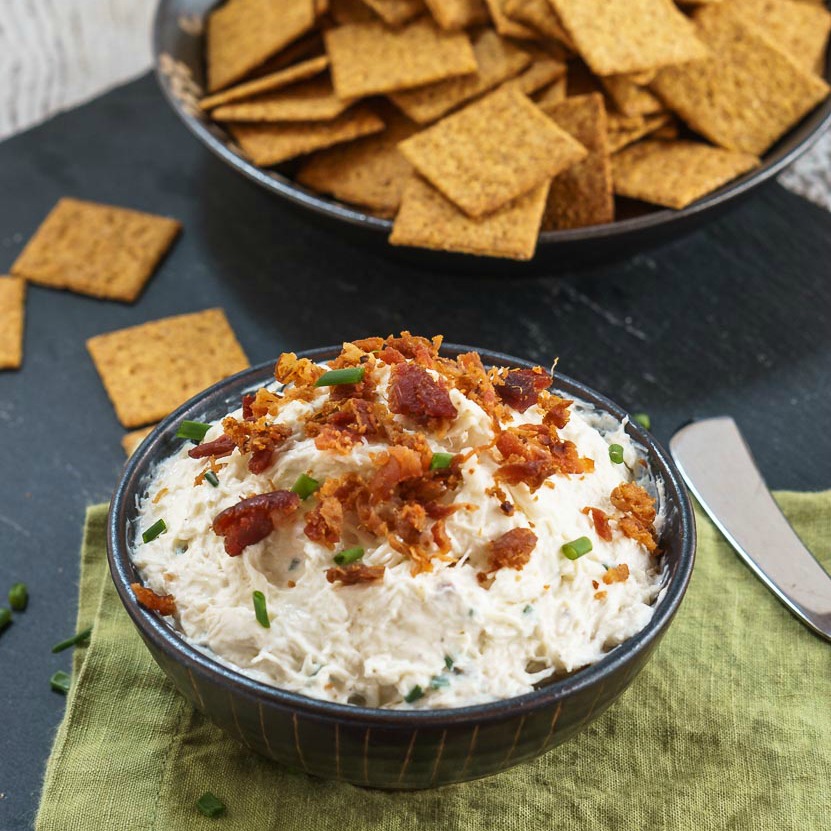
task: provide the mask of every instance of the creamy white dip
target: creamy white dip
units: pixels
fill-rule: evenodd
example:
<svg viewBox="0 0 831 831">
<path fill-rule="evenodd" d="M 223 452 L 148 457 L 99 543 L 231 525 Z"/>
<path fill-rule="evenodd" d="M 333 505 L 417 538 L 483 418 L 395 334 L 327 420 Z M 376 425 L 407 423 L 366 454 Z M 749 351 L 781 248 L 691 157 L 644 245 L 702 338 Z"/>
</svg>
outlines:
<svg viewBox="0 0 831 831">
<path fill-rule="evenodd" d="M 237 452 L 220 460 L 219 487 L 193 483 L 207 461 L 188 458 L 189 443 L 160 465 L 140 505 L 132 556 L 147 586 L 159 594 L 174 594 L 177 610 L 175 624 L 189 642 L 242 673 L 263 682 L 320 699 L 395 708 L 443 708 L 470 705 L 523 694 L 554 673 L 567 673 L 592 663 L 646 626 L 661 584 L 655 557 L 614 527 L 611 543 L 601 540 L 583 508 L 592 505 L 614 515 L 609 493 L 620 483 L 630 481 L 641 457 L 620 425 L 609 431 L 608 416 L 598 420 L 588 408 L 575 404 L 560 436 L 575 443 L 580 455 L 594 459 L 595 471 L 580 475 L 555 475 L 532 495 L 525 484 L 501 486 L 517 510 L 507 517 L 495 498 L 486 494 L 499 463 L 487 451 L 465 463 L 455 500 L 476 506 L 449 516 L 445 526 L 458 560 L 455 565 L 435 559 L 432 570 L 413 575 L 410 560 L 382 541 L 347 523 L 338 549 L 363 545 L 365 565 L 385 565 L 383 581 L 351 586 L 328 582 L 325 573 L 333 564 L 334 551 L 305 537 L 303 515 L 315 506 L 314 496 L 303 502 L 297 518 L 232 558 L 211 526 L 215 515 L 246 497 L 291 486 L 303 472 L 320 481 L 351 471 L 372 472 L 372 456 L 385 447 L 363 441 L 348 456 L 322 452 L 303 433 L 301 421 L 324 402 L 329 392 L 322 388 L 313 402 L 291 401 L 274 419 L 294 431 L 268 470 L 256 476 L 247 471 L 247 457 Z M 459 413 L 444 437 L 428 436 L 434 450 L 458 453 L 488 443 L 493 436 L 492 421 L 479 405 L 454 388 L 449 394 Z M 515 527 L 531 527 L 539 540 L 524 568 L 497 570 L 489 588 L 479 583 L 476 572 L 488 570 L 488 542 Z M 591 538 L 593 550 L 574 561 L 561 554 L 563 544 L 584 536 Z M 251 596 L 256 589 L 265 595 L 271 626 L 265 629 L 256 620 Z M 607 585 L 602 581 L 607 568 L 627 564 L 629 579 Z M 162 518 L 168 531 L 147 544 L 141 542 L 141 532 Z M 537 405 L 514 417 L 515 424 L 541 422 Z M 385 400 L 389 366 L 377 366 L 379 399 Z M 626 464 L 611 463 L 609 444 L 622 445 Z M 207 442 L 223 434 L 217 422 L 204 438 Z M 408 704 L 416 686 L 425 694 Z"/>
</svg>

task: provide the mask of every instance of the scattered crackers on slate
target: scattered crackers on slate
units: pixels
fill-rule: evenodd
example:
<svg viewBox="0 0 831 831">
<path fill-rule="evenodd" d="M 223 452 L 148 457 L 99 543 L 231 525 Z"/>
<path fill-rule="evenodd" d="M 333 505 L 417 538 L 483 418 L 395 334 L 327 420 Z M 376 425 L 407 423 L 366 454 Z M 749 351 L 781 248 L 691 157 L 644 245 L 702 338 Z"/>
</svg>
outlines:
<svg viewBox="0 0 831 831">
<path fill-rule="evenodd" d="M 280 0 L 227 0 L 209 14 L 206 43 L 208 94 L 200 103 L 205 114 L 226 128 L 244 155 L 259 166 L 275 166 L 308 188 L 394 221 L 390 243 L 519 259 L 532 258 L 540 232 L 614 222 L 616 196 L 679 210 L 755 167 L 771 146 L 829 94 L 822 76 L 831 25 L 831 14 L 819 0 Z"/>
<path fill-rule="evenodd" d="M 161 419 L 186 400 L 210 385 L 247 367 L 248 361 L 222 309 L 210 309 L 201 312 L 175 316 L 96 336 L 87 341 L 87 346 L 120 422 L 126 428 L 140 427 Z"/>
<path fill-rule="evenodd" d="M 6 276 L 0 276 L 0 369 L 17 369 L 22 365 L 23 353 L 24 312 L 25 306 L 25 281 L 19 278 Z"/>
<path fill-rule="evenodd" d="M 176 220 L 132 210 L 68 198 L 61 198 L 26 245 L 11 268 L 12 274 L 33 283 L 54 288 L 64 289 L 104 299 L 134 302 L 180 231 L 180 223 Z"/>
</svg>

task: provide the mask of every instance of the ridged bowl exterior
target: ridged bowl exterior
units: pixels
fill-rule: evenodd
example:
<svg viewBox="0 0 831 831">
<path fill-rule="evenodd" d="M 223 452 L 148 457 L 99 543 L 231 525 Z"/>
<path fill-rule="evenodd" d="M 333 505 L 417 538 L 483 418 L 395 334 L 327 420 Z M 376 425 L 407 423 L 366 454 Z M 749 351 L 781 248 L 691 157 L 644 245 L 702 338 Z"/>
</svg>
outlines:
<svg viewBox="0 0 831 831">
<path fill-rule="evenodd" d="M 137 502 L 152 476 L 154 466 L 175 451 L 182 441 L 174 438 L 176 425 L 183 419 L 212 420 L 238 406 L 243 391 L 272 380 L 272 361 L 224 380 L 187 402 L 158 426 L 127 463 L 109 509 L 108 556 L 113 579 L 123 604 L 158 664 L 182 694 L 217 725 L 252 750 L 310 775 L 366 786 L 395 789 L 427 788 L 489 776 L 546 752 L 576 734 L 614 702 L 645 665 L 674 616 L 689 581 L 695 555 L 695 528 L 691 503 L 675 467 L 663 449 L 634 422 L 626 430 L 646 451 L 651 471 L 664 482 L 666 519 L 661 538 L 664 587 L 649 625 L 596 664 L 525 695 L 488 704 L 445 710 L 380 710 L 321 701 L 259 683 L 224 666 L 187 644 L 166 620 L 138 606 L 129 586 L 138 579 L 129 555 L 128 543 L 137 512 Z M 555 373 L 554 388 L 622 419 L 627 414 L 611 402 L 573 380 Z M 527 361 L 479 350 L 487 365 L 532 366 Z M 319 361 L 338 355 L 339 346 L 299 354 Z M 450 357 L 469 351 L 470 347 L 448 345 L 441 351 Z"/>
</svg>

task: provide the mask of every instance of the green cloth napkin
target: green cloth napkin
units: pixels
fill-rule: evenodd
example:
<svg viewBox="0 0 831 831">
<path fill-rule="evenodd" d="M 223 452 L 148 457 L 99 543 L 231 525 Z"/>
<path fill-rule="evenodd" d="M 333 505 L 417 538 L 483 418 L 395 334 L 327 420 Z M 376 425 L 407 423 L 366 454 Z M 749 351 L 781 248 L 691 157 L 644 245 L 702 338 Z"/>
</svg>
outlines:
<svg viewBox="0 0 831 831">
<path fill-rule="evenodd" d="M 72 689 L 47 767 L 37 831 L 108 831 L 114 829 L 264 831 L 438 828 L 512 831 L 540 829 L 730 829 L 824 831 L 831 829 L 831 648 L 793 619 L 741 562 L 705 518 L 699 514 L 699 552 L 691 586 L 677 618 L 650 663 L 616 705 L 573 740 L 541 758 L 485 780 L 417 793 L 372 791 L 295 774 L 248 751 L 212 725 L 175 692 L 144 647 L 117 598 L 105 564 L 105 506 L 88 510 L 82 556 L 78 628 L 95 624 L 90 646 L 76 650 Z M 826 566 L 831 565 L 831 491 L 819 494 L 781 493 L 778 500 L 799 533 Z M 208 790 L 227 804 L 226 815 L 212 820 L 198 813 L 194 802 Z"/>
</svg>

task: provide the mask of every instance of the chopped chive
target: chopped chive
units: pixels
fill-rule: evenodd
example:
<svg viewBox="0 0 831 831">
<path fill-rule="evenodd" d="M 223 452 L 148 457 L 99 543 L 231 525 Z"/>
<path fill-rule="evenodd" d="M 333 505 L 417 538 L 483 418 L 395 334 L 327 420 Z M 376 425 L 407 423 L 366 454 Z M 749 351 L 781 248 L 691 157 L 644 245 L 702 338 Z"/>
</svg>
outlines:
<svg viewBox="0 0 831 831">
<path fill-rule="evenodd" d="M 291 489 L 291 491 L 299 496 L 301 500 L 305 500 L 321 487 L 321 483 L 303 472 L 297 479 Z"/>
<path fill-rule="evenodd" d="M 349 564 L 362 558 L 364 554 L 364 549 L 361 547 L 355 547 L 343 550 L 334 556 L 334 562 L 339 565 Z"/>
<path fill-rule="evenodd" d="M 450 680 L 444 676 L 435 676 L 431 679 L 430 686 L 433 689 L 438 689 L 449 686 Z"/>
<path fill-rule="evenodd" d="M 610 444 L 608 449 L 610 461 L 614 464 L 622 464 L 624 460 L 623 452 L 624 453 L 622 445 L 617 444 Z"/>
<path fill-rule="evenodd" d="M 58 643 L 51 648 L 52 653 L 59 653 L 73 646 L 78 645 L 89 639 L 92 631 L 92 627 L 89 627 Z"/>
<path fill-rule="evenodd" d="M 28 590 L 24 583 L 20 582 L 13 585 L 9 591 L 8 598 L 12 610 L 17 611 L 24 611 L 28 602 Z"/>
<path fill-rule="evenodd" d="M 408 693 L 404 698 L 406 703 L 412 703 L 418 700 L 423 697 L 425 693 L 420 685 L 415 685 Z"/>
<path fill-rule="evenodd" d="M 436 470 L 449 468 L 455 455 L 455 454 L 443 452 L 435 452 L 432 457 L 429 468 L 431 471 Z"/>
<path fill-rule="evenodd" d="M 63 671 L 57 671 L 50 677 L 50 685 L 53 690 L 65 694 L 69 692 L 71 678 L 69 674 Z"/>
<path fill-rule="evenodd" d="M 219 816 L 225 812 L 225 805 L 220 799 L 210 792 L 205 792 L 196 802 L 197 809 L 205 816 L 212 818 Z"/>
<path fill-rule="evenodd" d="M 358 367 L 350 367 L 327 371 L 315 382 L 315 387 L 331 386 L 349 384 L 356 384 L 362 381 L 365 373 L 365 369 L 362 365 Z"/>
<path fill-rule="evenodd" d="M 575 560 L 591 551 L 593 547 L 591 540 L 587 537 L 583 536 L 565 544 L 560 548 L 565 557 L 571 560 Z"/>
<path fill-rule="evenodd" d="M 0 633 L 8 626 L 9 626 L 12 620 L 12 613 L 8 608 L 4 607 L 0 607 Z"/>
<path fill-rule="evenodd" d="M 454 667 L 454 662 L 453 658 L 449 655 L 445 655 L 444 662 L 447 669 L 450 670 Z"/>
<path fill-rule="evenodd" d="M 202 441 L 212 425 L 194 421 L 185 420 L 180 423 L 176 433 L 176 438 L 188 439 L 198 442 Z"/>
<path fill-rule="evenodd" d="M 219 483 L 218 477 L 214 472 L 209 470 L 205 474 L 204 479 L 210 484 L 214 487 L 218 487 Z"/>
<path fill-rule="evenodd" d="M 155 539 L 167 530 L 167 527 L 163 519 L 159 519 L 142 533 L 142 539 L 144 543 L 149 543 Z"/>
<path fill-rule="evenodd" d="M 533 610 L 533 606 L 529 604 L 530 605 L 526 605 L 523 609 L 523 614 L 528 615 L 526 614 L 530 614 Z"/>
<path fill-rule="evenodd" d="M 651 421 L 650 416 L 646 413 L 637 413 L 633 415 L 633 419 L 646 430 L 651 430 Z"/>
<path fill-rule="evenodd" d="M 253 591 L 253 602 L 256 618 L 259 624 L 265 628 L 270 628 L 270 621 L 268 615 L 265 596 L 262 591 Z"/>
</svg>

